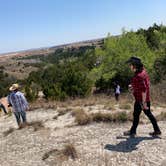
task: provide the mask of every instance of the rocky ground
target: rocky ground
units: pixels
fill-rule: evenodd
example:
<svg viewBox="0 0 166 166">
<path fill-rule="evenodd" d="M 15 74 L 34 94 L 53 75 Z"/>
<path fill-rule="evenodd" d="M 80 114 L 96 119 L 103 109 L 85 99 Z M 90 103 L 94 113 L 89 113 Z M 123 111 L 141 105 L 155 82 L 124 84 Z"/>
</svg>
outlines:
<svg viewBox="0 0 166 166">
<path fill-rule="evenodd" d="M 80 126 L 76 125 L 73 117 L 70 111 L 58 117 L 58 108 L 54 109 L 48 109 L 40 108 L 33 111 L 27 112 L 27 118 L 30 125 L 18 131 L 13 115 L 2 116 L 2 112 L 0 119 L 0 166 L 55 166 L 53 165 L 62 166 L 68 166 L 120 166 L 166 166 L 166 134 L 165 121 L 161 121 L 159 122 L 162 132 L 161 137 L 153 138 L 147 134 L 152 130 L 152 126 L 148 123 L 140 124 L 138 128 L 138 133 L 135 139 L 121 136 L 124 130 L 128 130 L 132 122 L 123 123 L 119 124 L 115 123 L 96 123 L 94 122 L 84 126 Z M 64 148 L 71 146 L 67 152 L 69 158 L 65 157 Z M 92 108 L 88 110 L 93 111 Z"/>
</svg>

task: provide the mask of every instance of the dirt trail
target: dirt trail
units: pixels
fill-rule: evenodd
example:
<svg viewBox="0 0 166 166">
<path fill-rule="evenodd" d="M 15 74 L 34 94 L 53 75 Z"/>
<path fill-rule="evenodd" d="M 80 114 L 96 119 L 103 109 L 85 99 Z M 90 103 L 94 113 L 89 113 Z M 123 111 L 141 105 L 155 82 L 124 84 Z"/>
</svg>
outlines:
<svg viewBox="0 0 166 166">
<path fill-rule="evenodd" d="M 138 128 L 138 134 L 136 138 L 119 137 L 123 132 L 130 127 L 131 123 L 118 124 L 102 123 L 94 123 L 84 126 L 77 126 L 69 127 L 69 125 L 74 125 L 74 119 L 70 113 L 60 116 L 56 119 L 53 118 L 57 115 L 57 110 L 47 109 L 49 110 L 38 109 L 33 112 L 27 112 L 27 115 L 29 122 L 40 121 L 43 125 L 33 126 L 29 126 L 20 130 L 17 130 L 16 122 L 13 116 L 0 116 L 0 165 L 3 166 L 49 166 L 57 165 L 72 166 L 95 166 L 109 165 L 116 166 L 145 166 L 166 166 L 166 135 L 165 122 L 159 122 L 159 124 L 163 133 L 161 138 L 153 138 L 148 135 L 148 133 L 153 130 L 151 124 L 140 124 Z M 79 157 L 75 160 L 70 159 L 63 162 L 56 159 L 56 152 L 53 151 L 46 159 L 42 160 L 44 154 L 56 149 L 62 149 L 65 144 L 73 143 Z"/>
</svg>

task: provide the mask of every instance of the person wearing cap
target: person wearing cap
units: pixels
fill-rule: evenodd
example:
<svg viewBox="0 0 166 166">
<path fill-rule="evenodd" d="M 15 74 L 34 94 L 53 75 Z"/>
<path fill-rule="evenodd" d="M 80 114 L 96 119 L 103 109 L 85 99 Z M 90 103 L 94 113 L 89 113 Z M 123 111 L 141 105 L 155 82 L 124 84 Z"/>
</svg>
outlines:
<svg viewBox="0 0 166 166">
<path fill-rule="evenodd" d="M 9 106 L 12 106 L 13 112 L 16 118 L 17 123 L 19 128 L 21 128 L 25 126 L 27 122 L 26 117 L 26 110 L 28 110 L 29 109 L 27 100 L 26 99 L 23 93 L 18 90 L 19 89 L 19 85 L 17 84 L 12 84 L 12 86 L 8 89 L 12 92 L 7 96 L 8 100 Z"/>
<path fill-rule="evenodd" d="M 162 134 L 155 118 L 151 112 L 150 107 L 150 80 L 148 75 L 140 59 L 136 57 L 132 57 L 125 63 L 128 63 L 130 66 L 131 71 L 135 72 L 134 73 L 134 75 L 132 79 L 131 78 L 131 83 L 129 86 L 129 90 L 132 91 L 133 94 L 135 99 L 133 117 L 133 123 L 131 129 L 128 131 L 124 132 L 124 135 L 134 136 L 136 135 L 136 131 L 139 121 L 140 114 L 142 110 L 149 119 L 151 122 L 153 126 L 154 132 L 149 133 L 150 135 L 155 136 Z"/>
</svg>

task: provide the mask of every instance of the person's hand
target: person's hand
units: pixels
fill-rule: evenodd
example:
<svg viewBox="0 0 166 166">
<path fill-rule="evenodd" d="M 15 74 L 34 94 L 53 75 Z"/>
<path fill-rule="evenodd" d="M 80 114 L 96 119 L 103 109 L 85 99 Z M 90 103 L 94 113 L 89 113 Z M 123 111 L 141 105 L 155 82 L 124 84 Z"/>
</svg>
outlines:
<svg viewBox="0 0 166 166">
<path fill-rule="evenodd" d="M 10 104 L 8 104 L 8 107 L 12 107 L 12 105 Z"/>
<path fill-rule="evenodd" d="M 150 108 L 148 107 L 146 102 L 144 102 L 140 105 L 142 105 L 142 109 L 144 110 L 148 110 Z"/>
<path fill-rule="evenodd" d="M 26 111 L 30 111 L 30 108 L 29 105 L 26 109 Z"/>
<path fill-rule="evenodd" d="M 128 87 L 129 92 L 132 92 L 133 90 L 133 88 L 131 84 L 129 84 Z"/>
</svg>

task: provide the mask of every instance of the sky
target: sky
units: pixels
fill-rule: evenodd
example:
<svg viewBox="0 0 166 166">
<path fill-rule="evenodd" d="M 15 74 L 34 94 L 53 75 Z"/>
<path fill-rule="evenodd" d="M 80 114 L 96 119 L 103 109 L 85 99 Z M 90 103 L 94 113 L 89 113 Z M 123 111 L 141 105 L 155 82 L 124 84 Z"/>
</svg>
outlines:
<svg viewBox="0 0 166 166">
<path fill-rule="evenodd" d="M 136 30 L 140 28 L 147 28 L 155 23 L 166 25 L 166 0 L 0 0 L 0 53 L 10 52 L 36 48 L 46 47 L 75 42 L 99 38 L 106 37 L 108 33 L 115 35 L 121 34 L 123 27 L 127 30 Z"/>
</svg>

